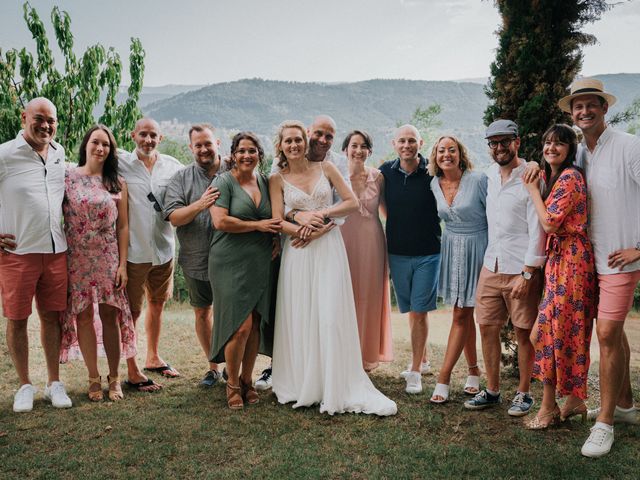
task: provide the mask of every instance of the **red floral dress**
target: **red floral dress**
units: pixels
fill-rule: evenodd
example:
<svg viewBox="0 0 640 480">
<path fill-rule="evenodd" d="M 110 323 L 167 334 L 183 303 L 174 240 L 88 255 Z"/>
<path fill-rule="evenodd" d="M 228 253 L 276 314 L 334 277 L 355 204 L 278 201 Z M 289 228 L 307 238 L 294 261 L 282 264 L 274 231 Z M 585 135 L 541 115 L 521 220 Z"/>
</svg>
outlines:
<svg viewBox="0 0 640 480">
<path fill-rule="evenodd" d="M 587 235 L 587 191 L 585 182 L 580 172 L 573 168 L 568 168 L 562 172 L 545 202 L 547 210 L 547 222 L 559 228 L 547 238 L 547 260 L 545 268 L 545 285 L 543 298 L 539 308 L 537 337 L 534 343 L 535 357 L 533 376 L 547 385 L 555 385 L 557 393 L 562 396 L 572 395 L 582 399 L 587 399 L 587 378 L 590 361 L 589 350 L 593 323 L 596 313 L 597 289 L 593 250 Z"/>
<path fill-rule="evenodd" d="M 76 168 L 68 168 L 65 175 L 65 198 L 63 204 L 64 224 L 68 247 L 68 305 L 63 317 L 62 330 L 62 345 L 60 356 L 61 363 L 80 356 L 77 340 L 76 317 L 90 305 L 94 305 L 94 324 L 100 353 L 104 354 L 102 346 L 102 325 L 98 310 L 98 304 L 107 304 L 119 309 L 118 317 L 121 335 L 121 352 L 123 357 L 130 358 L 136 354 L 136 336 L 129 305 L 125 290 L 116 290 L 115 281 L 119 260 L 119 256 L 115 224 L 118 216 L 117 203 L 121 197 L 121 193 L 115 194 L 109 193 L 102 183 L 102 178 L 98 176 L 89 176 L 79 173 Z"/>
</svg>

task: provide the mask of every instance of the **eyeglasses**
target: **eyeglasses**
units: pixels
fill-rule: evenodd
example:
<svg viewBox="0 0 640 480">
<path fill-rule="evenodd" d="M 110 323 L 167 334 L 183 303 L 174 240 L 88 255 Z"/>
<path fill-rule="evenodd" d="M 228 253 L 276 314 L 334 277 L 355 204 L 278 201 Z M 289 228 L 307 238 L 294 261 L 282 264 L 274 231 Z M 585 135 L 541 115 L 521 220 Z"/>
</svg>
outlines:
<svg viewBox="0 0 640 480">
<path fill-rule="evenodd" d="M 492 149 L 496 149 L 500 144 L 503 148 L 508 148 L 515 139 L 516 138 L 507 138 L 499 141 L 490 141 L 486 144 Z"/>
<path fill-rule="evenodd" d="M 156 212 L 162 212 L 162 209 L 156 198 L 152 192 L 150 192 L 147 196 L 148 200 L 153 203 L 153 207 Z"/>
</svg>

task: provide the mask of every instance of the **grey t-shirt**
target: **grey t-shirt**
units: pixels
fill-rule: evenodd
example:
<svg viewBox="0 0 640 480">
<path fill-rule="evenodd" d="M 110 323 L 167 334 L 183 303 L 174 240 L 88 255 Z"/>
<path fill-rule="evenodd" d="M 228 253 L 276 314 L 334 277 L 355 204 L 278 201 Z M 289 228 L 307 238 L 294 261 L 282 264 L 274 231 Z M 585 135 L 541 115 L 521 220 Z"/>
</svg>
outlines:
<svg viewBox="0 0 640 480">
<path fill-rule="evenodd" d="M 208 262 L 210 241 L 213 234 L 213 228 L 209 211 L 205 210 L 199 213 L 190 224 L 177 227 L 176 231 L 180 246 L 178 262 L 186 275 L 198 280 L 209 281 L 208 272 Z M 171 214 L 175 210 L 189 205 L 200 198 L 213 179 L 206 175 L 205 169 L 194 163 L 176 173 L 171 179 L 166 189 L 163 214 L 166 221 Z M 227 170 L 226 162 L 221 161 L 220 168 L 214 177 Z"/>
</svg>

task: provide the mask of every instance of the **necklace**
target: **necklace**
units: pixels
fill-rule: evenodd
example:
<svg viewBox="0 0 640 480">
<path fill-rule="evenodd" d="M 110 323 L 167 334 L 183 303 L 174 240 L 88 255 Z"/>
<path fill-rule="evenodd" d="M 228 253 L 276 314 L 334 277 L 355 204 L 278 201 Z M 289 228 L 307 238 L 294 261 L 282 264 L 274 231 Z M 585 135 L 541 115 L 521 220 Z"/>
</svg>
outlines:
<svg viewBox="0 0 640 480">
<path fill-rule="evenodd" d="M 461 179 L 453 181 L 448 180 L 444 178 L 440 178 L 440 186 L 446 201 L 449 206 L 451 206 L 456 195 L 458 191 Z"/>
</svg>

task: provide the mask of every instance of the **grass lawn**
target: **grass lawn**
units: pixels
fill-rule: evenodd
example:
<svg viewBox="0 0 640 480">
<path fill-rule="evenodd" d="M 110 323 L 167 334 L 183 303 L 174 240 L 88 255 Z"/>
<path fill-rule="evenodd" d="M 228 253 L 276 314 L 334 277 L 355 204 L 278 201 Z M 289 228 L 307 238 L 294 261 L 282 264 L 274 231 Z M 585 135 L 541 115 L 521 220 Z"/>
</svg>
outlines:
<svg viewBox="0 0 640 480">
<path fill-rule="evenodd" d="M 381 418 L 350 414 L 334 416 L 320 415 L 317 408 L 297 409 L 277 404 L 272 393 L 262 394 L 260 403 L 238 412 L 227 410 L 223 385 L 206 390 L 196 386 L 206 367 L 195 336 L 191 309 L 173 305 L 166 314 L 160 353 L 184 374 L 180 379 L 164 380 L 165 389 L 156 395 L 125 392 L 126 398 L 118 403 L 91 404 L 86 397 L 86 369 L 78 360 L 62 367 L 61 373 L 75 406 L 69 410 L 55 410 L 41 398 L 45 375 L 35 316 L 30 319 L 32 375 L 39 390 L 33 412 L 15 415 L 10 408 L 17 381 L 4 340 L 5 324 L 0 325 L 0 373 L 4 380 L 0 385 L 0 478 L 84 479 L 157 478 L 448 478 L 640 478 L 640 426 L 616 425 L 616 441 L 610 455 L 598 460 L 581 457 L 579 451 L 592 425 L 583 425 L 576 419 L 550 431 L 533 432 L 522 429 L 522 420 L 510 418 L 505 411 L 516 384 L 504 375 L 502 391 L 507 398 L 501 407 L 479 413 L 464 410 L 462 388 L 466 372 L 462 361 L 454 373 L 450 403 L 436 407 L 427 401 L 436 381 L 434 376 L 423 377 L 424 393 L 412 396 L 404 393 L 404 381 L 397 376 L 409 358 L 405 318 L 394 315 L 395 363 L 381 367 L 371 375 L 376 386 L 398 403 L 399 413 L 395 417 Z M 441 311 L 432 316 L 431 363 L 437 367 L 441 362 L 450 312 Z M 627 321 L 634 350 L 633 382 L 638 404 L 640 400 L 638 337 L 640 320 L 637 316 Z M 532 387 L 536 400 L 541 398 L 541 384 Z M 597 403 L 597 392 L 593 390 L 590 405 Z M 101 370 L 106 376 L 106 363 L 101 359 Z M 266 365 L 263 358 L 257 369 Z"/>
</svg>

